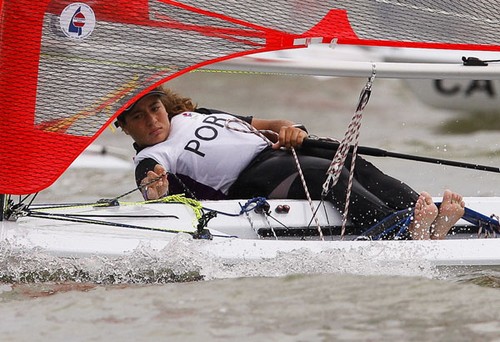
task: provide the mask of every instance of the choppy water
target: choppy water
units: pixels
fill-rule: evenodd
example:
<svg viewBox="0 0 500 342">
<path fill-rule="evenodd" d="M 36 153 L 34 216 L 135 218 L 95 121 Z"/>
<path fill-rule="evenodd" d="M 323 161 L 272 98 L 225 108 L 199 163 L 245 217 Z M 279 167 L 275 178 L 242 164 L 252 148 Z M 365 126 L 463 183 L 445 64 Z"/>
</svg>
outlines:
<svg viewBox="0 0 500 342">
<path fill-rule="evenodd" d="M 455 284 L 443 281 L 406 277 L 330 275 L 302 275 L 277 278 L 249 278 L 227 279 L 193 283 L 180 283 L 150 286 L 116 287 L 96 287 L 77 285 L 52 287 L 59 294 L 19 302 L 13 301 L 2 304 L 2 323 L 0 331 L 4 340 L 27 339 L 33 335 L 46 340 L 69 340 L 76 341 L 111 340 L 226 341 L 244 340 L 249 341 L 372 341 L 395 340 L 420 341 L 498 341 L 500 330 L 498 298 L 498 290 L 466 284 Z M 42 290 L 26 287 L 15 291 L 24 291 L 26 296 L 38 294 Z"/>
<path fill-rule="evenodd" d="M 419 263 L 377 264 L 358 255 L 343 254 L 311 255 L 299 252 L 280 255 L 277 259 L 261 263 L 244 262 L 236 263 L 202 257 L 188 246 L 189 242 L 182 235 L 163 251 L 154 251 L 145 246 L 129 257 L 119 259 L 93 258 L 78 260 L 61 259 L 36 251 L 17 251 L 8 245 L 0 245 L 0 335 L 4 341 L 45 340 L 70 340 L 74 341 L 115 340 L 232 341 L 238 339 L 252 341 L 377 341 L 381 340 L 438 341 L 500 341 L 500 270 L 495 268 L 439 269 Z M 351 117 L 364 80 L 303 77 L 193 73 L 171 83 L 180 92 L 191 96 L 202 106 L 266 118 L 286 118 L 305 124 L 312 133 L 323 136 L 341 137 Z M 468 135 L 454 135 L 438 133 L 448 122 L 464 120 L 466 114 L 431 108 L 417 101 L 398 80 L 376 80 L 371 100 L 366 109 L 361 134 L 361 144 L 399 152 L 497 166 L 499 159 L 498 132 L 482 130 Z M 437 196 L 446 188 L 452 188 L 467 196 L 500 196 L 498 174 L 382 158 L 369 158 L 381 169 L 403 180 L 418 190 L 426 190 Z M 134 188 L 132 171 L 71 169 L 39 197 L 38 201 L 89 201 L 117 196 Z M 120 133 L 106 132 L 96 143 L 120 147 L 133 156 L 128 138 Z M 132 194 L 126 199 L 139 199 L 139 194 Z"/>
</svg>

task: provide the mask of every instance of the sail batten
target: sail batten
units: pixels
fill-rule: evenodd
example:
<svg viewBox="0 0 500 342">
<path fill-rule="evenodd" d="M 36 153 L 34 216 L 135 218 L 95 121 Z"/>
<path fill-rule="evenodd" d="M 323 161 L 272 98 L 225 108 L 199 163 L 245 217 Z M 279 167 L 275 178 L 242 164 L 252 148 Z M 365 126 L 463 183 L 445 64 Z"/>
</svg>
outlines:
<svg viewBox="0 0 500 342">
<path fill-rule="evenodd" d="M 148 89 L 196 68 L 254 53 L 305 47 L 313 40 L 328 43 L 359 45 L 500 51 L 499 23 L 500 5 L 495 1 L 431 0 L 360 0 L 319 1 L 281 0 L 222 1 L 218 0 L 83 0 L 79 1 L 57 0 L 5 0 L 1 2 L 0 45 L 0 143 L 2 147 L 0 158 L 0 193 L 25 194 L 41 190 L 49 186 L 92 141 L 96 138 L 121 110 Z M 19 176 L 22 165 L 31 162 L 37 173 Z"/>
</svg>

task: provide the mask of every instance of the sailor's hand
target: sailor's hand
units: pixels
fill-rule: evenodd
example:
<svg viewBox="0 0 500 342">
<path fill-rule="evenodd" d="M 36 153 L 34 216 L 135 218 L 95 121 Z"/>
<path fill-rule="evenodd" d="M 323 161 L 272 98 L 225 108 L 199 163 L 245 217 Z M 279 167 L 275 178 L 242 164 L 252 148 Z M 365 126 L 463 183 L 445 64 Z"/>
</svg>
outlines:
<svg viewBox="0 0 500 342">
<path fill-rule="evenodd" d="M 308 133 L 302 129 L 298 127 L 290 126 L 282 126 L 279 133 L 279 138 L 278 142 L 274 143 L 272 146 L 273 149 L 278 149 L 284 147 L 288 149 L 292 147 L 295 148 L 301 146 L 304 139 L 308 137 Z"/>
<path fill-rule="evenodd" d="M 167 173 L 165 168 L 161 165 L 157 164 L 154 169 L 154 171 L 148 171 L 147 176 L 141 181 L 142 191 L 143 195 L 146 200 L 152 200 L 160 198 L 164 196 L 168 193 L 168 186 Z"/>
</svg>

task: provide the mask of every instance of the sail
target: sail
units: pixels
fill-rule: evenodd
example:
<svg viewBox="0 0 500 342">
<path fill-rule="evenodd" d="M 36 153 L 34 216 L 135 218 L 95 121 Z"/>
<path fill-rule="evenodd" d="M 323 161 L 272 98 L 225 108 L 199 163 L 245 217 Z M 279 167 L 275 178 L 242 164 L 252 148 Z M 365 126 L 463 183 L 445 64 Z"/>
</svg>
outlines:
<svg viewBox="0 0 500 342">
<path fill-rule="evenodd" d="M 0 45 L 0 193 L 25 194 L 40 191 L 54 182 L 80 153 L 108 126 L 124 107 L 150 88 L 193 69 L 216 62 L 252 53 L 304 47 L 311 42 L 384 46 L 481 50 L 500 51 L 499 5 L 497 1 L 427 0 L 398 1 L 394 0 L 273 0 L 230 1 L 226 0 L 82 0 L 78 2 L 63 0 L 2 0 L 1 4 Z"/>
</svg>

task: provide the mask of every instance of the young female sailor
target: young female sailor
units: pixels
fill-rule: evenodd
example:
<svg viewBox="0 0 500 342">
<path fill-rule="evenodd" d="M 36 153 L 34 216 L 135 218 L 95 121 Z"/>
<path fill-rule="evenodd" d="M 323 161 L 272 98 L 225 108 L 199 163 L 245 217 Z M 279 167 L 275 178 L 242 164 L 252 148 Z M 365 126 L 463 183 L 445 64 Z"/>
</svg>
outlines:
<svg viewBox="0 0 500 342">
<path fill-rule="evenodd" d="M 156 199 L 167 194 L 189 192 L 199 199 L 251 198 L 255 197 L 304 199 L 305 192 L 290 148 L 295 148 L 312 199 L 320 199 L 323 190 L 322 186 L 334 152 L 325 150 L 300 148 L 308 134 L 303 127 L 287 120 L 269 120 L 238 116 L 218 111 L 195 107 L 189 98 L 181 97 L 170 90 L 159 87 L 146 94 L 119 115 L 116 123 L 124 132 L 132 137 L 137 154 L 135 158 L 137 185 L 143 185 L 158 180 L 144 188 L 144 199 Z M 363 158 L 358 157 L 350 201 L 349 218 L 353 225 L 366 229 L 395 212 L 407 208 L 414 208 L 413 220 L 409 228 L 410 237 L 414 239 L 442 239 L 464 212 L 464 203 L 461 196 L 448 190 L 444 194 L 439 210 L 428 193 L 423 192 L 419 195 L 406 184 L 383 173 Z M 327 198 L 339 211 L 343 211 L 350 165 L 346 165 L 337 184 L 328 193 Z"/>
</svg>

